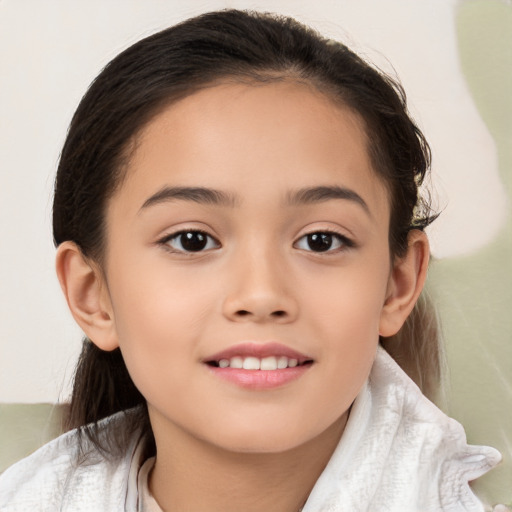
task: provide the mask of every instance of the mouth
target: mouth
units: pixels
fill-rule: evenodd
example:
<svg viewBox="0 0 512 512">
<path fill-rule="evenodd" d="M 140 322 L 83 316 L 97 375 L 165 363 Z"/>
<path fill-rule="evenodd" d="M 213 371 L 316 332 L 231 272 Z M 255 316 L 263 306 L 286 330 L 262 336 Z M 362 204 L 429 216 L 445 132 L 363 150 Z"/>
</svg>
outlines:
<svg viewBox="0 0 512 512">
<path fill-rule="evenodd" d="M 301 362 L 296 358 L 290 358 L 286 356 L 271 356 L 260 358 L 251 356 L 247 357 L 235 356 L 228 359 L 224 358 L 217 360 L 206 361 L 206 365 L 216 368 L 231 368 L 247 370 L 255 370 L 266 371 L 283 370 L 289 368 L 294 368 L 300 366 L 313 364 L 313 360 L 307 359 Z"/>
<path fill-rule="evenodd" d="M 222 379 L 243 388 L 255 390 L 263 390 L 277 388 L 299 378 L 307 372 L 314 364 L 314 359 L 304 354 L 298 352 L 284 345 L 276 343 L 267 343 L 263 344 L 253 343 L 242 343 L 207 358 L 203 361 L 213 374 Z"/>
</svg>

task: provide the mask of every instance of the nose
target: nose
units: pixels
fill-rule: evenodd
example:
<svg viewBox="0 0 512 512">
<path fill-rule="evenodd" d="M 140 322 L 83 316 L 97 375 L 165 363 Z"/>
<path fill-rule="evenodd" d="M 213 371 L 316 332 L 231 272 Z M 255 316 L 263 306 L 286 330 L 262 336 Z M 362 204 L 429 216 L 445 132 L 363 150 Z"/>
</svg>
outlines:
<svg viewBox="0 0 512 512">
<path fill-rule="evenodd" d="M 292 322 L 296 319 L 298 311 L 298 304 L 292 295 L 286 270 L 276 257 L 260 254 L 237 258 L 237 263 L 233 265 L 229 272 L 230 280 L 223 306 L 223 315 L 232 321 L 262 323 L 270 322 L 279 323 L 287 323 Z"/>
</svg>

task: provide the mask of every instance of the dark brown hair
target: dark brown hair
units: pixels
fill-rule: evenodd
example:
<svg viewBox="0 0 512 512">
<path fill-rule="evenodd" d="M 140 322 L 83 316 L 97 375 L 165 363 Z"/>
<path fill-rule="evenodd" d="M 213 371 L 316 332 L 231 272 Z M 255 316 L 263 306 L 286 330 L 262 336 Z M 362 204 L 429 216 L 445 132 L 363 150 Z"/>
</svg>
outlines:
<svg viewBox="0 0 512 512">
<path fill-rule="evenodd" d="M 56 179 L 53 213 L 54 240 L 56 245 L 68 240 L 75 242 L 86 257 L 101 264 L 105 241 L 104 217 L 108 200 L 121 184 L 131 144 L 144 126 L 167 105 L 214 83 L 226 79 L 251 83 L 290 80 L 306 82 L 335 101 L 348 106 L 360 116 L 365 125 L 369 151 L 375 172 L 388 187 L 391 204 L 389 245 L 392 258 L 403 256 L 407 249 L 407 239 L 410 229 L 424 229 L 432 220 L 429 207 L 417 194 L 430 164 L 430 151 L 427 142 L 408 114 L 405 94 L 397 82 L 372 67 L 342 44 L 324 38 L 311 29 L 287 17 L 234 10 L 227 10 L 201 15 L 143 39 L 120 54 L 107 65 L 91 85 L 74 114 L 62 152 Z M 131 380 L 119 349 L 104 353 L 86 338 L 75 375 L 69 426 L 80 427 L 97 444 L 95 425 L 103 417 L 138 406 L 138 413 L 130 415 L 131 428 L 141 428 L 152 443 L 152 435 L 144 399 Z M 424 392 L 433 394 L 439 378 L 439 349 L 435 330 L 423 329 L 424 322 L 414 321 L 425 315 L 416 310 L 398 337 L 381 341 L 399 362 L 423 388 Z M 423 359 L 425 352 L 429 353 L 429 362 Z"/>
</svg>

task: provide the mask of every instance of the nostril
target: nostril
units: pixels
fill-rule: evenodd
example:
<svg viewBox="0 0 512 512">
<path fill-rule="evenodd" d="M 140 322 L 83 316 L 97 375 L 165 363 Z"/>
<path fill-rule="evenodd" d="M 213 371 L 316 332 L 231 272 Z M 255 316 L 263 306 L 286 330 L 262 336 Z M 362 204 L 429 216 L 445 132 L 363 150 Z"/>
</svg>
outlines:
<svg viewBox="0 0 512 512">
<path fill-rule="evenodd" d="M 279 318 L 286 316 L 286 312 L 282 310 L 278 310 L 273 312 L 272 311 L 272 316 Z"/>
<path fill-rule="evenodd" d="M 250 315 L 250 312 L 246 310 L 240 310 L 235 313 L 239 316 L 240 316 L 244 317 Z"/>
</svg>

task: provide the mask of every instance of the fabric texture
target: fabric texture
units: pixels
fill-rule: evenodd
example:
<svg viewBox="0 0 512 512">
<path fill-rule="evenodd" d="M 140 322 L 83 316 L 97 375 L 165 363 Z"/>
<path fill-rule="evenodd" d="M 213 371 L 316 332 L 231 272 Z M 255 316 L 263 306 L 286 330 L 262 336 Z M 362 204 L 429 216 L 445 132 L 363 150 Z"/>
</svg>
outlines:
<svg viewBox="0 0 512 512">
<path fill-rule="evenodd" d="M 369 379 L 353 404 L 345 431 L 328 464 L 316 483 L 302 512 L 380 511 L 395 512 L 482 512 L 486 509 L 473 493 L 468 483 L 487 472 L 502 459 L 494 448 L 467 445 L 465 434 L 461 425 L 443 413 L 422 395 L 418 388 L 383 349 L 379 348 Z M 120 511 L 137 512 L 144 509 L 139 502 L 139 473 L 143 463 L 143 447 L 138 434 L 131 437 L 128 450 L 123 456 L 109 460 L 91 446 L 85 446 L 89 456 L 83 461 L 77 460 L 78 433 L 71 431 L 56 439 L 8 469 L 0 478 L 0 511 L 5 512 L 51 512 Z M 124 413 L 119 413 L 100 423 L 101 432 L 123 432 Z"/>
<path fill-rule="evenodd" d="M 138 505 L 137 512 L 162 512 L 162 510 L 150 492 L 149 485 L 149 475 L 154 466 L 155 461 L 155 457 L 151 457 L 145 461 L 139 471 L 137 488 L 138 494 Z"/>
</svg>

